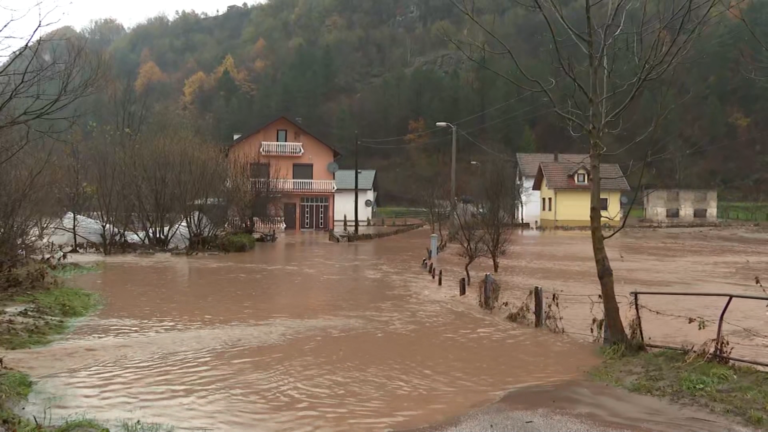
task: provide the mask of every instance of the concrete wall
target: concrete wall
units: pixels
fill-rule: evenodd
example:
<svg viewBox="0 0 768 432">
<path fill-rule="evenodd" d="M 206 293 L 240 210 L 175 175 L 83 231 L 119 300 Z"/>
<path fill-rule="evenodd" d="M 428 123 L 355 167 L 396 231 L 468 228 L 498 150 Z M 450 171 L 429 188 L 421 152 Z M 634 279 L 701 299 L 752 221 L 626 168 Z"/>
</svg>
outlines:
<svg viewBox="0 0 768 432">
<path fill-rule="evenodd" d="M 546 209 L 541 211 L 541 226 L 546 227 L 576 227 L 589 225 L 590 191 L 585 189 L 579 190 L 552 190 L 548 188 L 546 179 L 543 179 L 540 193 L 539 208 L 546 202 Z M 619 225 L 622 219 L 620 200 L 621 193 L 617 191 L 601 191 L 601 197 L 608 199 L 608 211 L 601 212 L 605 218 L 601 224 Z M 553 203 L 551 212 L 548 205 L 550 197 Z"/>
<path fill-rule="evenodd" d="M 354 190 L 341 190 L 335 192 L 335 205 L 334 214 L 338 226 L 342 223 L 345 213 L 347 218 L 348 223 L 354 223 Z M 375 204 L 375 193 L 371 190 L 360 190 L 358 193 L 358 215 L 360 224 L 365 224 L 368 218 L 373 218 L 373 207 L 365 207 L 365 200 L 372 200 Z"/>
<path fill-rule="evenodd" d="M 717 190 L 709 190 L 659 189 L 661 190 L 646 191 L 644 200 L 645 218 L 654 222 L 672 223 L 679 222 L 687 223 L 698 222 L 717 222 Z M 667 209 L 678 209 L 679 217 L 677 218 L 667 217 Z M 694 218 L 696 209 L 702 210 L 706 210 L 706 217 L 702 218 Z"/>
</svg>

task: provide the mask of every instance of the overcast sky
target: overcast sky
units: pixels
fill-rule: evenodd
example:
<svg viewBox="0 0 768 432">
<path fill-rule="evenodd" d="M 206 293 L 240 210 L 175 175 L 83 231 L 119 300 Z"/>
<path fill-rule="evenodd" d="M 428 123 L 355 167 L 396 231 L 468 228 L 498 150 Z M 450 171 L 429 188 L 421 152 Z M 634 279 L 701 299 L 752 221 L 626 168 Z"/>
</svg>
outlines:
<svg viewBox="0 0 768 432">
<path fill-rule="evenodd" d="M 176 11 L 189 10 L 215 15 L 217 10 L 222 14 L 229 5 L 237 4 L 242 6 L 243 0 L 42 0 L 0 0 L 0 65 L 14 51 L 23 44 L 25 40 L 35 29 L 41 19 L 47 26 L 41 33 L 45 33 L 61 26 L 71 26 L 78 30 L 85 26 L 92 20 L 102 18 L 115 18 L 127 28 L 159 14 L 165 14 L 172 18 Z M 246 0 L 248 4 L 259 3 L 265 0 Z M 6 26 L 10 21 L 11 25 Z"/>
<path fill-rule="evenodd" d="M 132 26 L 148 18 L 164 13 L 171 17 L 178 10 L 194 10 L 212 15 L 216 14 L 217 9 L 221 12 L 225 11 L 228 6 L 234 4 L 242 4 L 244 0 L 105 0 L 0 0 L 0 15 L 13 15 L 20 16 L 33 11 L 32 15 L 36 18 L 38 8 L 45 12 L 52 11 L 49 17 L 63 25 L 71 25 L 78 30 L 94 19 L 111 17 L 117 19 L 127 27 Z M 246 2 L 252 4 L 254 0 L 250 0 Z"/>
</svg>

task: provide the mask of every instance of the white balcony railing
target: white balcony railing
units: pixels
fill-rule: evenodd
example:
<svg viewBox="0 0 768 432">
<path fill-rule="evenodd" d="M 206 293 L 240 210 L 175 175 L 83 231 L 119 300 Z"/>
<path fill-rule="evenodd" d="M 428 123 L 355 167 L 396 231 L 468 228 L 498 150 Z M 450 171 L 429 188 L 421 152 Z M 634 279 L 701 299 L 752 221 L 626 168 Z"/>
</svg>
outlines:
<svg viewBox="0 0 768 432">
<path fill-rule="evenodd" d="M 263 191 L 309 193 L 321 193 L 326 192 L 331 193 L 336 191 L 336 185 L 335 180 L 310 180 L 288 179 L 253 179 L 252 182 L 255 188 Z"/>
<path fill-rule="evenodd" d="M 282 156 L 301 156 L 304 152 L 302 143 L 288 142 L 261 142 L 261 155 Z"/>
</svg>

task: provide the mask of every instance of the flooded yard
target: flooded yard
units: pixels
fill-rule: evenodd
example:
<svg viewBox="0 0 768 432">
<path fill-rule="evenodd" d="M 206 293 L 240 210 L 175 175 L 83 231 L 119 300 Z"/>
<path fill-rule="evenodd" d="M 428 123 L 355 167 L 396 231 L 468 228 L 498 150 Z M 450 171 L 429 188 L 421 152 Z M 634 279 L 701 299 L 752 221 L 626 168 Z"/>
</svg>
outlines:
<svg viewBox="0 0 768 432">
<path fill-rule="evenodd" d="M 260 244 L 253 253 L 190 257 L 109 257 L 103 272 L 78 276 L 72 283 L 101 293 L 107 303 L 96 315 L 82 322 L 69 337 L 48 347 L 4 354 L 6 363 L 29 372 L 39 383 L 26 411 L 39 416 L 45 410 L 58 418 L 83 413 L 102 420 L 133 419 L 170 424 L 183 428 L 242 431 L 355 431 L 418 428 L 490 403 L 514 387 L 576 379 L 597 362 L 593 346 L 576 339 L 589 332 L 590 313 L 586 297 L 563 298 L 564 324 L 577 337 L 564 337 L 517 326 L 477 311 L 473 288 L 466 298 L 458 298 L 457 280 L 463 271 L 453 249 L 438 258 L 446 280 L 440 289 L 419 267 L 428 243 L 428 231 L 420 230 L 385 239 L 348 244 L 331 244 L 324 233 L 289 234 L 274 244 Z M 643 231 L 623 234 L 610 245 L 619 294 L 635 290 L 703 290 L 759 293 L 753 277 L 768 268 L 766 240 L 708 233 Z M 513 249 L 502 264 L 500 276 L 507 301 L 516 302 L 535 284 L 577 295 L 598 293 L 588 234 L 583 233 L 515 234 Z M 684 314 L 718 315 L 722 301 L 651 299 L 647 306 Z M 648 318 L 646 336 L 671 341 L 700 337 L 694 325 L 676 322 L 674 327 L 660 319 Z M 766 305 L 735 302 L 729 315 L 732 323 L 767 329 Z M 473 268 L 476 281 L 491 265 L 482 261 Z"/>
</svg>

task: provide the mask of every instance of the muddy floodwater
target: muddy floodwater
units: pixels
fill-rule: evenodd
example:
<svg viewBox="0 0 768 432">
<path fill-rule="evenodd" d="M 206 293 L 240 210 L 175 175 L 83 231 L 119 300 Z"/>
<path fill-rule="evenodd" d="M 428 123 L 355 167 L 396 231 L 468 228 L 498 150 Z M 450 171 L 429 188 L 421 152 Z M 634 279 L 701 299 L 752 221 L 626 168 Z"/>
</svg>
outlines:
<svg viewBox="0 0 768 432">
<path fill-rule="evenodd" d="M 101 293 L 107 303 L 96 315 L 81 322 L 71 335 L 49 347 L 6 354 L 6 363 L 31 373 L 39 382 L 26 411 L 39 416 L 45 411 L 57 418 L 83 413 L 102 420 L 131 419 L 169 424 L 182 428 L 236 431 L 360 431 L 416 428 L 435 423 L 497 400 L 504 392 L 518 387 L 576 379 L 597 362 L 594 346 L 587 343 L 592 313 L 585 294 L 599 293 L 587 233 L 514 234 L 512 252 L 504 259 L 499 277 L 504 287 L 502 298 L 514 304 L 533 284 L 565 291 L 575 297 L 562 296 L 563 322 L 572 336 L 555 335 L 504 322 L 503 311 L 491 315 L 478 312 L 473 294 L 458 299 L 457 280 L 463 268 L 451 248 L 437 260 L 446 275 L 441 288 L 419 268 L 429 232 L 420 230 L 386 239 L 349 244 L 330 244 L 325 234 L 289 234 L 274 244 L 260 244 L 253 253 L 190 257 L 117 257 L 108 259 L 103 272 L 76 277 L 71 283 Z M 756 272 L 768 270 L 767 240 L 706 232 L 646 232 L 622 234 L 609 245 L 617 274 L 617 290 L 622 296 L 635 289 L 662 290 L 709 290 L 759 293 L 753 282 Z M 678 342 L 705 336 L 685 322 L 646 318 L 650 337 Z M 685 316 L 718 314 L 721 301 L 653 300 L 648 305 Z M 768 329 L 765 304 L 734 303 L 732 322 L 751 328 Z M 747 337 L 753 357 L 765 352 L 767 341 Z M 491 264 L 479 261 L 473 275 L 477 281 Z"/>
<path fill-rule="evenodd" d="M 357 431 L 419 427 L 491 401 L 512 387 L 575 378 L 596 362 L 592 347 L 556 336 L 518 328 L 423 295 L 420 291 L 436 289 L 419 270 L 426 232 L 421 231 L 372 242 L 330 244 L 325 234 L 290 235 L 251 253 L 192 257 L 129 257 L 109 259 L 102 273 L 79 276 L 72 283 L 101 293 L 107 302 L 102 310 L 76 328 L 65 340 L 45 348 L 14 353 L 6 359 L 41 380 L 26 412 L 39 415 L 48 408 L 56 417 L 82 413 L 104 420 L 129 418 L 171 424 L 177 427 L 234 431 Z"/>
</svg>

